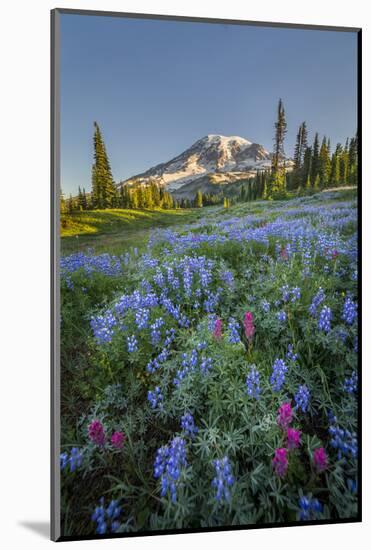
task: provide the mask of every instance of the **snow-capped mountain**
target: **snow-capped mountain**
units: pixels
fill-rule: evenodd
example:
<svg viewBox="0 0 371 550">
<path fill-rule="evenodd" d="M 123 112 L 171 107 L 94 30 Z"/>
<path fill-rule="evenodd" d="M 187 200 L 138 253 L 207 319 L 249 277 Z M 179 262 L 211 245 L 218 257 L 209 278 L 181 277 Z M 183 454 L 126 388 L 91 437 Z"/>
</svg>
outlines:
<svg viewBox="0 0 371 550">
<path fill-rule="evenodd" d="M 207 135 L 196 142 L 182 153 L 169 161 L 156 166 L 123 182 L 127 184 L 145 184 L 153 181 L 163 186 L 169 191 L 176 194 L 182 194 L 180 189 L 191 184 L 192 190 L 197 186 L 197 180 L 205 181 L 205 175 L 208 180 L 219 184 L 232 182 L 239 179 L 253 176 L 258 169 L 269 168 L 271 163 L 271 154 L 257 143 L 253 143 L 241 137 L 237 136 Z"/>
</svg>

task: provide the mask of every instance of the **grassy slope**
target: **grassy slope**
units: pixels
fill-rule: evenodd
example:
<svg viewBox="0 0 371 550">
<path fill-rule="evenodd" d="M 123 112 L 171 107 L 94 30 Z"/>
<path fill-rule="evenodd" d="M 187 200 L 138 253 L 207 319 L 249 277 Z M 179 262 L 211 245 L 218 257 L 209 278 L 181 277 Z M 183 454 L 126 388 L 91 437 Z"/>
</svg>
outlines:
<svg viewBox="0 0 371 550">
<path fill-rule="evenodd" d="M 133 246 L 141 247 L 147 240 L 151 229 L 169 227 L 175 225 L 194 222 L 201 218 L 204 214 L 203 209 L 153 210 L 134 210 L 117 209 L 113 210 L 101 210 L 81 212 L 62 216 L 61 232 L 62 254 L 66 254 L 80 250 L 85 250 L 92 247 L 97 252 L 122 252 Z"/>
<path fill-rule="evenodd" d="M 121 254 L 132 247 L 142 248 L 146 244 L 151 230 L 173 226 L 179 226 L 207 218 L 211 221 L 216 217 L 237 217 L 249 214 L 257 214 L 265 212 L 269 209 L 273 213 L 276 207 L 280 205 L 281 201 L 268 202 L 263 200 L 250 203 L 239 203 L 226 210 L 220 206 L 198 209 L 158 210 L 126 210 L 122 209 L 87 211 L 62 216 L 61 247 L 63 255 L 82 250 L 85 251 L 89 248 L 93 248 L 97 253 L 105 252 Z M 356 189 L 335 189 L 330 192 L 333 196 L 327 198 L 325 192 L 306 198 L 310 202 L 315 202 L 319 199 L 326 202 L 356 198 Z"/>
</svg>

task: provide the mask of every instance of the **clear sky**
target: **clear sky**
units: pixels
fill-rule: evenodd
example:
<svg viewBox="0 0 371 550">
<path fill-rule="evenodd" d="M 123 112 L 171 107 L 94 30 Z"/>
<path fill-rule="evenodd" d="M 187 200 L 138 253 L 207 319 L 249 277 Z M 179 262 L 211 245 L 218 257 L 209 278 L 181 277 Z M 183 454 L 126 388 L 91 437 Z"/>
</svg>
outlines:
<svg viewBox="0 0 371 550">
<path fill-rule="evenodd" d="M 61 154 L 62 188 L 65 194 L 75 194 L 79 185 L 90 191 L 93 156 L 92 140 L 94 119 L 100 124 L 111 163 L 114 179 L 120 181 L 176 156 L 198 139 L 208 134 L 237 135 L 258 143 L 271 150 L 278 97 L 282 97 L 286 111 L 288 128 L 285 150 L 288 155 L 292 154 L 298 125 L 306 119 L 311 140 L 315 131 L 329 136 L 333 145 L 356 132 L 357 68 L 356 33 L 290 29 L 169 21 L 131 19 L 63 14 L 61 18 Z"/>
</svg>

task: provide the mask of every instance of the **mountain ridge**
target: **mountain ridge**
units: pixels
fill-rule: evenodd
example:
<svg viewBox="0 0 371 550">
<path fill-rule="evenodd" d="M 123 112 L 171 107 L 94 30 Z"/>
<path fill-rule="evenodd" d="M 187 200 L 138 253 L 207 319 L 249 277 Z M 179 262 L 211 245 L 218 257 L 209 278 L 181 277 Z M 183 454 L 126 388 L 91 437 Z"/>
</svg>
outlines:
<svg viewBox="0 0 371 550">
<path fill-rule="evenodd" d="M 197 188 L 197 179 L 205 185 L 205 176 L 211 186 L 213 183 L 226 184 L 242 179 L 253 177 L 259 169 L 263 170 L 271 167 L 271 154 L 261 145 L 238 136 L 226 136 L 219 134 L 208 134 L 195 142 L 183 152 L 166 162 L 160 163 L 119 183 L 119 185 L 129 185 L 148 184 L 154 182 L 163 187 L 174 195 L 186 195 L 184 185 L 193 191 Z"/>
</svg>

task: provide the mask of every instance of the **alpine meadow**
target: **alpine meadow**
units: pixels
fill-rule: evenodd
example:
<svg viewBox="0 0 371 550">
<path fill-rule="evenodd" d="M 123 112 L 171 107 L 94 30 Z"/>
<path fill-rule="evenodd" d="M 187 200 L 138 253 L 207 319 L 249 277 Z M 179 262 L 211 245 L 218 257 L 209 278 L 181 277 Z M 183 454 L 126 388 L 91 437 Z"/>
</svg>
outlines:
<svg viewBox="0 0 371 550">
<path fill-rule="evenodd" d="M 60 204 L 60 356 L 61 404 L 60 479 L 61 533 L 64 538 L 139 533 L 357 520 L 359 516 L 358 481 L 358 211 L 359 172 L 357 122 L 351 99 L 344 95 L 336 117 L 326 103 L 326 117 L 315 92 L 313 102 L 293 99 L 289 75 L 275 86 L 273 61 L 264 69 L 265 87 L 258 79 L 241 93 L 242 71 L 235 71 L 232 87 L 212 79 L 214 98 L 197 110 L 197 100 L 202 101 L 202 77 L 181 96 L 185 105 L 195 99 L 182 115 L 169 100 L 164 130 L 149 99 L 167 93 L 186 72 L 188 48 L 198 47 L 222 65 L 225 55 L 208 48 L 214 37 L 196 28 L 192 46 L 185 31 L 196 22 L 132 20 L 147 30 L 152 23 L 180 30 L 170 38 L 180 66 L 170 66 L 171 80 L 148 67 L 149 91 L 135 80 L 126 87 L 115 81 L 119 53 L 113 48 L 110 69 L 116 88 L 112 90 L 107 77 L 98 92 L 108 97 L 104 107 L 97 95 L 81 99 L 81 117 L 61 103 L 69 126 L 81 127 L 82 152 L 63 150 Z M 236 27 L 242 38 L 235 46 L 232 27 L 227 37 L 242 65 L 252 51 L 241 42 L 248 33 L 281 33 L 293 41 L 300 30 Z M 264 88 L 267 114 L 239 122 L 244 102 L 259 95 Z M 143 44 L 127 46 L 160 59 L 161 35 L 142 37 Z M 130 135 L 130 111 L 136 110 L 147 133 L 156 125 L 158 140 L 147 140 L 144 129 Z M 179 142 L 163 136 L 172 116 L 180 129 L 189 128 Z M 210 80 L 212 69 L 200 61 L 192 70 Z M 129 28 L 133 21 L 117 18 L 111 32 L 123 37 L 122 20 Z M 72 79 L 91 79 L 82 71 L 78 72 L 70 59 Z M 330 45 L 333 35 L 345 35 L 344 51 L 349 47 L 348 33 L 327 32 Z M 311 50 L 310 29 L 299 47 Z M 224 37 L 222 25 L 202 23 L 201 27 L 212 27 Z M 128 136 L 123 147 L 115 127 Z M 336 100 L 340 85 L 328 90 Z M 310 87 L 298 77 L 294 86 Z M 77 32 L 73 25 L 61 40 Z M 128 64 L 128 75 L 137 74 Z"/>
</svg>

